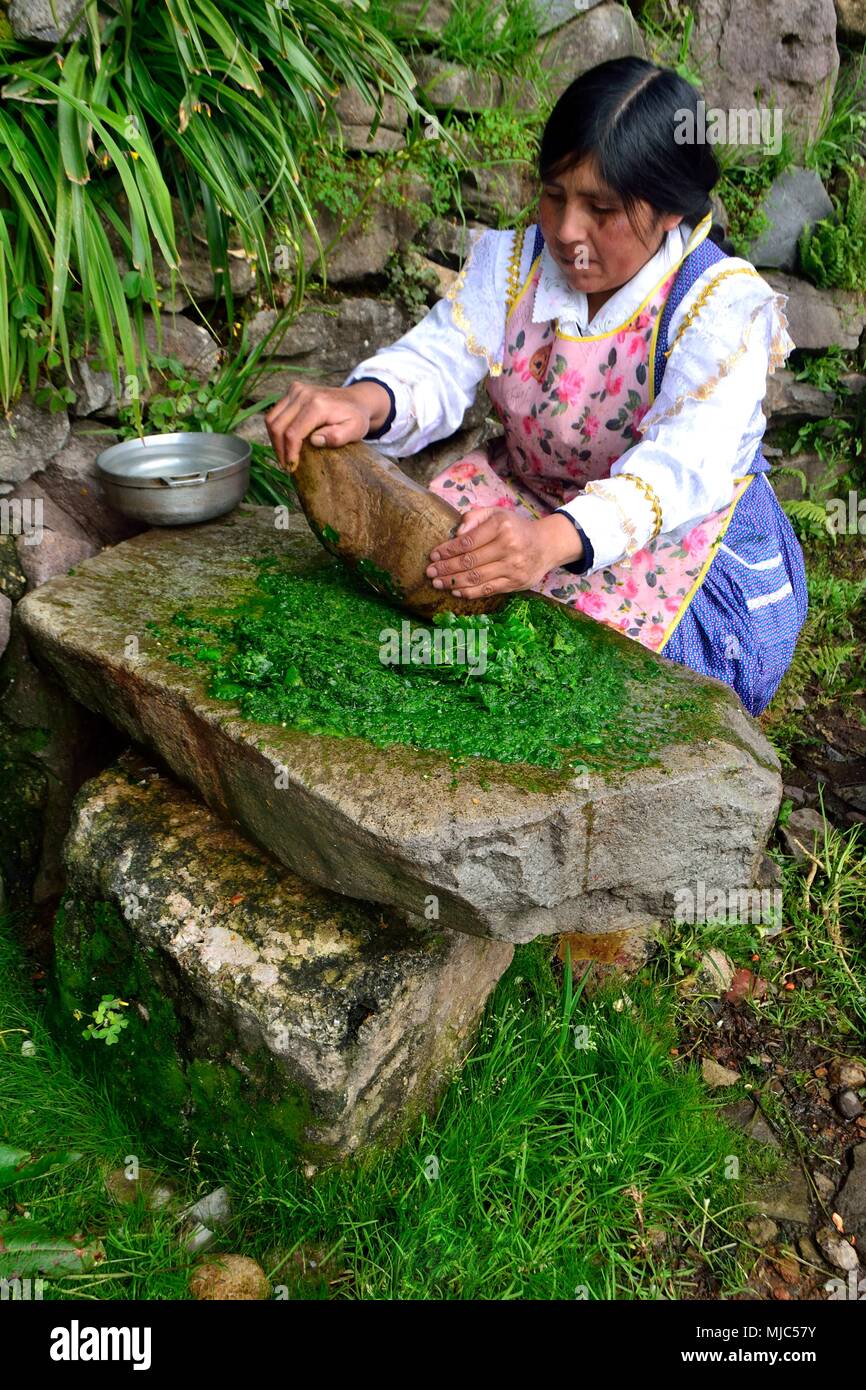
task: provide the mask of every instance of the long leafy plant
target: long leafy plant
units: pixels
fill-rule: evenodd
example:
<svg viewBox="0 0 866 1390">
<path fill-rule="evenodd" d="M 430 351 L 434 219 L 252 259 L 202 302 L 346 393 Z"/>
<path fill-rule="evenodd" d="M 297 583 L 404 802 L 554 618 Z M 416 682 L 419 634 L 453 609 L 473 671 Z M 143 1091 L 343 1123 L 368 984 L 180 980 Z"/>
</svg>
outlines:
<svg viewBox="0 0 866 1390">
<path fill-rule="evenodd" d="M 233 318 L 229 257 L 232 239 L 270 293 L 273 287 L 271 260 L 275 240 L 293 248 L 292 304 L 299 305 L 304 287 L 302 232 L 320 248 L 315 222 L 300 176 L 290 132 L 301 122 L 314 133 L 323 132 L 340 85 L 354 88 L 377 107 L 387 91 L 416 112 L 412 74 L 394 44 L 369 21 L 367 0 L 141 0 L 82 0 L 79 17 L 53 49 L 0 35 L 0 397 L 7 413 L 24 385 L 34 391 L 40 371 L 64 368 L 69 376 L 75 344 L 93 345 L 120 389 L 121 371 L 139 370 L 148 381 L 144 308 L 158 315 L 160 302 L 155 250 L 162 255 L 173 285 L 183 272 L 178 253 L 179 222 L 191 227 L 194 214 L 203 214 L 216 298 L 223 297 Z"/>
</svg>

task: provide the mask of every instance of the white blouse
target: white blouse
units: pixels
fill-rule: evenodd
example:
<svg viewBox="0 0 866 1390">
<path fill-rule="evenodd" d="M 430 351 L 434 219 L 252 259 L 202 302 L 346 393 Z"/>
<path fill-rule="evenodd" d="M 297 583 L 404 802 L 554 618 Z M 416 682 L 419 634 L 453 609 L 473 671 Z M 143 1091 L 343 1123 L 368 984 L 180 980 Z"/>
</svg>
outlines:
<svg viewBox="0 0 866 1390">
<path fill-rule="evenodd" d="M 768 374 L 781 365 L 794 347 L 783 310 L 788 297 L 775 292 L 744 259 L 730 258 L 707 269 L 678 306 L 669 326 L 670 354 L 656 399 L 639 426 L 643 438 L 611 465 L 611 481 L 624 471 L 638 475 L 654 490 L 662 509 L 662 533 L 675 539 L 730 502 L 736 477 L 746 474 L 767 423 L 761 409 Z M 358 364 L 343 384 L 364 376 L 377 376 L 394 391 L 396 411 L 391 427 L 374 445 L 389 457 L 410 455 L 458 430 L 482 379 L 502 372 L 507 294 L 507 272 L 515 234 L 514 230 L 475 232 L 463 269 L 446 295 L 407 334 Z M 532 314 L 533 323 L 559 319 L 563 332 L 583 336 L 614 332 L 627 322 L 650 291 L 685 254 L 694 231 L 681 225 L 669 233 L 658 253 L 589 320 L 586 294 L 572 288 L 545 245 Z M 651 537 L 656 519 L 647 495 L 627 478 L 605 484 L 606 495 L 581 493 L 562 507 L 584 530 L 595 551 L 591 573 L 613 564 Z M 530 227 L 523 243 L 519 284 L 524 285 L 531 267 L 536 228 Z"/>
</svg>

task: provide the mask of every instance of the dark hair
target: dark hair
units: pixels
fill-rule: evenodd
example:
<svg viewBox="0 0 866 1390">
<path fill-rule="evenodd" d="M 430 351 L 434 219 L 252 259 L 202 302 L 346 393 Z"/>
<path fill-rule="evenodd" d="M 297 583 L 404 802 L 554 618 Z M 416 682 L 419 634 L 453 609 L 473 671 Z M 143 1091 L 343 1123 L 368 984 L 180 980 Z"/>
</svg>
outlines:
<svg viewBox="0 0 866 1390">
<path fill-rule="evenodd" d="M 698 91 L 673 69 L 663 68 L 636 56 L 605 61 L 577 77 L 559 97 L 542 134 L 538 166 L 541 179 L 551 178 L 591 156 L 603 180 L 618 197 L 634 227 L 636 202 L 644 200 L 660 214 L 677 213 L 693 227 L 711 211 L 710 192 L 720 178 L 720 169 L 712 145 L 702 142 L 677 143 L 675 132 L 684 112 L 690 112 L 696 130 Z"/>
</svg>

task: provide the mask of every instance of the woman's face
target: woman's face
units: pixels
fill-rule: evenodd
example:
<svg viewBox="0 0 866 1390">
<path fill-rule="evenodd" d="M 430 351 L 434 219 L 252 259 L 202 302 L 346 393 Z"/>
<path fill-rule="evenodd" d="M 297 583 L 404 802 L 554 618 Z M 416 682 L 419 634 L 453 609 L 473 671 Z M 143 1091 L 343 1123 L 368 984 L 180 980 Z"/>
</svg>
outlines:
<svg viewBox="0 0 866 1390">
<path fill-rule="evenodd" d="M 659 249 L 665 234 L 683 220 L 679 214 L 659 214 L 644 200 L 635 209 L 636 231 L 615 194 L 602 183 L 590 159 L 544 181 L 539 206 L 539 219 L 545 242 L 572 287 L 589 295 L 615 290 L 630 280 Z"/>
</svg>

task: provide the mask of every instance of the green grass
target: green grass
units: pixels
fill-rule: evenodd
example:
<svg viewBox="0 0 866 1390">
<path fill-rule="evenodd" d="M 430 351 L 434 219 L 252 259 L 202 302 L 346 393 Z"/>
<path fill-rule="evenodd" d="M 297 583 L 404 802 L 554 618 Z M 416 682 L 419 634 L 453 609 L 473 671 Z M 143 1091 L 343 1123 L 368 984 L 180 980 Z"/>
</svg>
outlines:
<svg viewBox="0 0 866 1390">
<path fill-rule="evenodd" d="M 35 1219 L 104 1240 L 107 1260 L 92 1274 L 48 1283 L 45 1297 L 183 1297 L 188 1261 L 178 1246 L 170 1218 L 115 1208 L 105 1194 L 102 1173 L 134 1154 L 196 1192 L 225 1183 L 233 1195 L 234 1218 L 221 1246 L 259 1258 L 276 1286 L 285 1285 L 289 1297 L 456 1299 L 687 1297 L 693 1289 L 694 1259 L 672 1252 L 671 1239 L 692 1246 L 728 1293 L 743 1286 L 735 1223 L 746 1182 L 766 1171 L 767 1158 L 718 1123 L 696 1070 L 675 1059 L 670 1004 L 644 982 L 605 986 L 591 1003 L 556 982 L 549 941 L 523 946 L 492 997 L 472 1052 L 453 1080 L 435 1119 L 424 1121 L 400 1148 L 307 1178 L 247 1143 L 173 1173 L 127 1126 L 104 1093 L 77 1073 L 47 1035 L 7 927 L 0 937 L 0 1013 L 6 1046 L 0 1049 L 2 1138 L 38 1152 L 64 1145 L 82 1152 L 80 1163 L 15 1194 Z M 725 1162 L 731 1153 L 741 1154 L 743 1181 L 725 1181 Z M 36 1045 L 36 1057 L 23 1057 L 14 1028 L 25 1028 Z M 317 1252 L 317 1272 L 299 1273 L 299 1260 Z M 657 1248 L 648 1233 L 663 1232 Z M 115 1050 L 122 1067 L 123 1037 Z"/>
<path fill-rule="evenodd" d="M 818 837 L 813 864 L 803 867 L 779 848 L 771 848 L 771 857 L 782 871 L 780 918 L 772 924 L 782 930 L 764 939 L 768 924 L 724 921 L 675 924 L 653 961 L 650 975 L 663 986 L 677 986 L 696 966 L 702 953 L 715 947 L 724 951 L 736 966 L 756 971 L 774 987 L 760 1004 L 748 1002 L 770 1025 L 796 1032 L 813 1023 L 839 1036 L 850 1036 L 854 1047 L 866 1036 L 866 846 L 860 825 L 841 832 L 825 820 L 823 835 Z M 806 972 L 816 978 L 816 988 L 800 988 L 797 983 Z M 695 1006 L 684 1002 L 679 1009 L 681 1019 Z"/>
<path fill-rule="evenodd" d="M 803 160 L 805 166 L 814 170 L 823 179 L 828 179 L 837 170 L 847 168 L 866 159 L 866 110 L 863 105 L 866 94 L 866 51 L 843 67 L 830 101 L 825 98 L 822 121 L 817 137 L 806 149 Z"/>
<path fill-rule="evenodd" d="M 629 1299 L 688 1296 L 693 1270 L 688 1259 L 675 1266 L 670 1249 L 654 1251 L 646 1233 L 651 1227 L 696 1245 L 729 1291 L 740 1287 L 742 1274 L 730 1246 L 732 1219 L 743 1188 L 723 1180 L 725 1157 L 747 1146 L 714 1120 L 701 1080 L 670 1057 L 675 1038 L 666 1006 L 642 984 L 603 990 L 592 1004 L 558 991 L 543 942 L 520 949 L 492 999 L 475 1046 L 437 1115 L 393 1156 L 279 1190 L 271 1174 L 252 1171 L 240 1155 L 228 1155 L 230 1186 L 246 1191 L 243 1215 L 263 1255 L 277 1253 L 277 1267 L 291 1268 L 291 1251 L 313 1248 L 329 1253 L 329 1294 L 349 1298 L 568 1299 L 578 1297 Z M 586 1026 L 588 1047 L 576 1048 L 574 1025 Z"/>
<path fill-rule="evenodd" d="M 518 72 L 529 79 L 541 76 L 542 71 L 536 57 L 538 28 L 531 0 L 453 0 L 448 20 L 443 28 L 435 30 L 431 21 L 425 24 L 425 13 L 420 2 L 417 19 L 391 0 L 371 0 L 369 15 L 371 22 L 408 52 L 415 52 L 422 47 L 439 57 L 472 69 L 511 75 Z"/>
<path fill-rule="evenodd" d="M 0 1217 L 5 1206 L 62 1236 L 81 1234 L 85 1240 L 102 1239 L 105 1257 L 92 1272 L 45 1280 L 44 1298 L 182 1298 L 189 1261 L 175 1240 L 171 1219 L 136 1207 L 118 1209 L 105 1188 L 105 1175 L 135 1154 L 143 1165 L 160 1162 L 120 1115 L 105 1090 L 78 1072 L 45 1029 L 25 961 L 15 944 L 9 919 L 0 923 L 0 1141 L 36 1153 L 70 1150 L 80 1153 L 80 1160 L 52 1175 L 23 1182 L 0 1191 Z M 26 1039 L 36 1047 L 32 1055 L 22 1054 L 21 1045 Z"/>
</svg>

